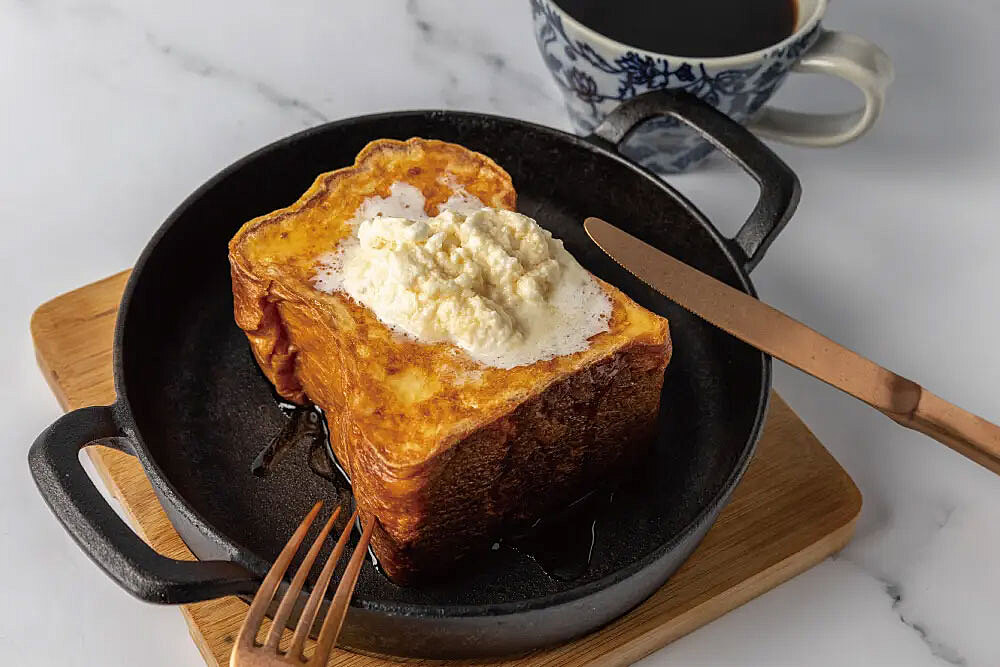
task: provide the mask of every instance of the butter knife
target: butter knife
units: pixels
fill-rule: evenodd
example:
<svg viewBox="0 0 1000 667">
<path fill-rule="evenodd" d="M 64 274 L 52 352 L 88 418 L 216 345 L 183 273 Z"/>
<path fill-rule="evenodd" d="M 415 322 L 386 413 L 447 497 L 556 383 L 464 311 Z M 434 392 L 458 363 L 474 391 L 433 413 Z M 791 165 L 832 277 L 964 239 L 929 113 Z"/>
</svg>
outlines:
<svg viewBox="0 0 1000 667">
<path fill-rule="evenodd" d="M 586 218 L 584 227 L 591 238 L 602 250 L 628 271 L 677 304 L 746 343 L 847 393 L 875 408 L 900 424 L 928 435 L 995 473 L 1000 474 L 1000 427 L 942 399 L 913 381 L 898 375 L 848 349 L 774 308 L 674 258 L 598 218 Z"/>
</svg>

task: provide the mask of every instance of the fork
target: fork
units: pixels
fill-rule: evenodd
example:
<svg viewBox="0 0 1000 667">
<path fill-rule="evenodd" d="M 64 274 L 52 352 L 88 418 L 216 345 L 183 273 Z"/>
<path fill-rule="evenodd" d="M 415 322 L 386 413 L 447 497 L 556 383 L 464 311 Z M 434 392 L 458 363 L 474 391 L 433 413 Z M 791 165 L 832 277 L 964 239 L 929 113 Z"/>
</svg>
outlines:
<svg viewBox="0 0 1000 667">
<path fill-rule="evenodd" d="M 264 667 L 287 664 L 314 667 L 324 666 L 340 632 L 374 526 L 374 516 L 363 526 L 362 535 L 338 584 L 320 631 L 314 654 L 308 660 L 303 653 L 306 639 L 312 627 L 336 566 L 351 534 L 358 510 L 353 513 L 325 564 L 297 622 L 291 643 L 285 653 L 280 653 L 279 644 L 283 631 L 308 574 L 340 511 L 338 506 L 316 538 L 296 572 L 274 615 L 267 637 L 261 645 L 256 642 L 258 631 L 279 584 L 324 503 L 318 501 L 293 534 L 267 574 L 254 597 L 246 618 L 236 638 L 229 667 Z"/>
</svg>

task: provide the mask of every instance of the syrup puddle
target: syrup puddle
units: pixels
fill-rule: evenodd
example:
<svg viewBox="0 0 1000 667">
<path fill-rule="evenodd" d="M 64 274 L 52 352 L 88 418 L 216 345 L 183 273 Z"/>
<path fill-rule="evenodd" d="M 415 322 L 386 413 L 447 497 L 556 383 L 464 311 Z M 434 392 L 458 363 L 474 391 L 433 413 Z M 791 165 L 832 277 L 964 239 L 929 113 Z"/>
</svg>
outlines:
<svg viewBox="0 0 1000 667">
<path fill-rule="evenodd" d="M 560 510 L 538 520 L 524 533 L 505 538 L 501 543 L 532 559 L 551 577 L 559 581 L 572 582 L 584 576 L 589 569 L 596 537 L 597 518 L 605 508 L 613 502 L 614 490 L 597 489 Z"/>
<path fill-rule="evenodd" d="M 564 582 L 572 582 L 586 575 L 591 563 L 597 530 L 597 519 L 614 500 L 614 488 L 602 486 L 567 506 L 538 520 L 523 532 L 505 537 L 493 545 L 492 549 L 509 548 L 531 559 L 551 578 Z M 308 462 L 313 472 L 335 485 L 339 497 L 350 498 L 350 507 L 344 509 L 354 512 L 350 478 L 335 457 L 330 445 L 328 425 L 323 410 L 313 404 L 301 406 L 279 400 L 278 405 L 287 418 L 285 425 L 260 452 L 254 460 L 251 469 L 255 476 L 267 477 L 287 453 L 297 446 L 309 446 Z M 376 570 L 385 575 L 369 545 L 369 556 Z M 357 530 L 361 531 L 360 518 L 356 522 Z"/>
<path fill-rule="evenodd" d="M 309 442 L 311 450 L 309 460 L 312 465 L 314 457 L 312 453 L 318 443 L 328 440 L 327 424 L 322 412 L 316 406 L 300 406 L 282 401 L 277 404 L 288 419 L 284 426 L 258 454 L 251 465 L 251 472 L 257 477 L 267 477 L 270 472 L 293 447 L 303 442 Z"/>
</svg>

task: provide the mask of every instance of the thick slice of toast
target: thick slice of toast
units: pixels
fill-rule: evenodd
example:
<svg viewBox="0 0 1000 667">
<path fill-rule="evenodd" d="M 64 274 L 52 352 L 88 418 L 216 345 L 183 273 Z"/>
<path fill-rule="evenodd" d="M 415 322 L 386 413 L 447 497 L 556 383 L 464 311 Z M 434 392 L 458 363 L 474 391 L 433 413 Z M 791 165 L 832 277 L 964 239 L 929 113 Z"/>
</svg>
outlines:
<svg viewBox="0 0 1000 667">
<path fill-rule="evenodd" d="M 393 183 L 405 182 L 423 191 L 429 216 L 460 187 L 489 206 L 514 210 L 516 195 L 509 175 L 489 158 L 453 144 L 415 138 L 407 141 L 379 140 L 364 147 L 353 166 L 321 175 L 295 204 L 245 223 L 229 244 L 236 322 L 245 330 L 258 363 L 281 395 L 296 402 L 311 400 L 327 412 L 333 450 L 350 475 L 361 513 L 378 517 L 372 545 L 386 572 L 396 583 L 411 584 L 448 570 L 455 560 L 583 495 L 602 477 L 643 451 L 654 430 L 664 372 L 671 353 L 667 321 L 641 308 L 613 286 L 599 282 L 613 304 L 608 331 L 592 336 L 587 350 L 510 369 L 484 367 L 448 343 L 422 344 L 400 337 L 344 292 L 323 293 L 312 286 L 318 260 L 350 232 L 350 220 L 366 198 L 388 195 Z"/>
</svg>

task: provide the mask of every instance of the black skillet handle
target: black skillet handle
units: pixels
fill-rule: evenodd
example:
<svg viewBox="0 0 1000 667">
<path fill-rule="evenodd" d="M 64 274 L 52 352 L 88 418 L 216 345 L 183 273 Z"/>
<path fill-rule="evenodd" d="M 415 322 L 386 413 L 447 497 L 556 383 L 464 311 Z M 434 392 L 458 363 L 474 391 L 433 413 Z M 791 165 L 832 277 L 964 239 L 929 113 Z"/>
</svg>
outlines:
<svg viewBox="0 0 1000 667">
<path fill-rule="evenodd" d="M 228 561 L 178 561 L 158 554 L 137 536 L 119 517 L 95 488 L 79 460 L 79 450 L 90 444 L 104 444 L 124 450 L 130 441 L 122 436 L 111 406 L 84 408 L 67 413 L 40 434 L 29 451 L 29 467 L 40 492 L 60 522 L 80 546 L 102 569 L 131 594 L 145 601 L 169 604 L 196 602 L 234 594 L 255 592 L 259 582 L 243 567 Z"/>
<path fill-rule="evenodd" d="M 758 202 L 746 221 L 731 240 L 731 244 L 748 273 L 758 264 L 769 246 L 791 217 L 797 206 L 801 191 L 797 176 L 780 158 L 748 130 L 719 111 L 685 91 L 661 90 L 645 93 L 628 100 L 611 112 L 594 131 L 590 139 L 609 143 L 618 148 L 632 130 L 642 122 L 658 116 L 671 116 L 689 125 L 741 167 L 758 182 L 760 189 Z"/>
</svg>

